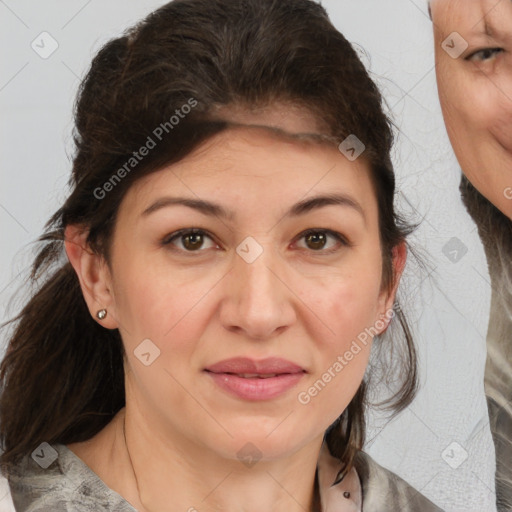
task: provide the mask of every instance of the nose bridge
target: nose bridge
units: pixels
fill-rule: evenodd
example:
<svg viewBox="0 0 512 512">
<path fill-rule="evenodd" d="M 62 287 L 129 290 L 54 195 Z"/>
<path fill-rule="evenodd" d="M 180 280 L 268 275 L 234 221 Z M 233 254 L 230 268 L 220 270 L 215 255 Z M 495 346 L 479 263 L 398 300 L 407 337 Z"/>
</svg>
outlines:
<svg viewBox="0 0 512 512">
<path fill-rule="evenodd" d="M 259 338 L 268 337 L 278 328 L 291 323 L 294 318 L 293 306 L 288 295 L 287 287 L 280 281 L 285 278 L 277 276 L 285 271 L 279 263 L 280 259 L 270 243 L 257 242 L 254 238 L 248 237 L 236 248 L 231 275 L 231 284 L 222 313 L 222 320 L 226 328 L 238 328 L 244 330 L 249 337 Z"/>
<path fill-rule="evenodd" d="M 238 277 L 239 297 L 245 301 L 248 305 L 261 303 L 260 306 L 277 300 L 277 296 L 280 292 L 277 288 L 279 282 L 270 269 L 276 266 L 276 256 L 271 243 L 261 244 L 254 239 L 247 239 L 237 247 L 237 256 L 234 263 L 235 267 L 235 273 Z"/>
<path fill-rule="evenodd" d="M 247 297 L 256 300 L 263 298 L 273 300 L 276 298 L 276 289 L 275 277 L 271 271 L 273 258 L 268 253 L 271 251 L 266 251 L 267 254 L 263 254 L 254 261 L 250 263 L 241 260 L 237 262 L 238 271 L 240 274 L 242 287 L 247 291 Z"/>
</svg>

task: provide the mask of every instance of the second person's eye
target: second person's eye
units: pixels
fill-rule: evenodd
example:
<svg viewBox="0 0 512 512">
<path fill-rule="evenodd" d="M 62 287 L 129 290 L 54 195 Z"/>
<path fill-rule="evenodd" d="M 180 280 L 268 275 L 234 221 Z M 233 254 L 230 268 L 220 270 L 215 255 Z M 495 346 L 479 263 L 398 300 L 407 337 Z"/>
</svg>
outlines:
<svg viewBox="0 0 512 512">
<path fill-rule="evenodd" d="M 500 53 L 504 51 L 503 48 L 485 48 L 474 52 L 465 59 L 473 62 L 481 62 L 490 60 L 496 57 Z"/>
</svg>

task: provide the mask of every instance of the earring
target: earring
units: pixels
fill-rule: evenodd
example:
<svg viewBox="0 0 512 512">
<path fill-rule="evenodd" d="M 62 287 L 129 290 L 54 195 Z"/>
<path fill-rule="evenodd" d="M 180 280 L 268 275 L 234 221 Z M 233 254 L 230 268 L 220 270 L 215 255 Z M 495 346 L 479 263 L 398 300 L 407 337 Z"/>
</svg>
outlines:
<svg viewBox="0 0 512 512">
<path fill-rule="evenodd" d="M 98 319 L 103 320 L 106 316 L 107 314 L 107 310 L 106 309 L 102 309 L 97 311 L 96 315 Z"/>
</svg>

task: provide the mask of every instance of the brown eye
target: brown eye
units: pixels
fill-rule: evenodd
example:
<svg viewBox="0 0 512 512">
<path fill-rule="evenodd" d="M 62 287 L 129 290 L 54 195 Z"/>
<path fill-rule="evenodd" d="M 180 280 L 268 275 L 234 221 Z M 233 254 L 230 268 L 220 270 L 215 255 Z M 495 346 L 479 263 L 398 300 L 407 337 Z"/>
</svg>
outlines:
<svg viewBox="0 0 512 512">
<path fill-rule="evenodd" d="M 327 239 L 325 233 L 319 232 L 317 233 L 311 233 L 306 235 L 305 238 L 306 242 L 310 248 L 316 250 L 323 249 L 326 243 Z"/>
<path fill-rule="evenodd" d="M 304 239 L 307 248 L 319 252 L 321 251 L 327 253 L 339 250 L 339 246 L 350 246 L 349 242 L 339 233 L 329 230 L 310 230 L 302 234 L 298 239 Z M 329 245 L 329 239 L 334 239 L 336 243 Z"/>
<path fill-rule="evenodd" d="M 162 242 L 163 245 L 174 245 L 176 248 L 185 252 L 196 252 L 216 246 L 211 237 L 202 230 L 197 229 L 195 230 L 187 229 L 189 230 L 180 230 L 166 237 Z M 205 247 L 206 240 L 210 240 L 210 245 Z"/>
<path fill-rule="evenodd" d="M 183 246 L 187 249 L 191 250 L 195 250 L 201 247 L 203 243 L 203 234 L 193 233 L 191 234 L 183 235 L 182 238 L 183 242 Z"/>
</svg>

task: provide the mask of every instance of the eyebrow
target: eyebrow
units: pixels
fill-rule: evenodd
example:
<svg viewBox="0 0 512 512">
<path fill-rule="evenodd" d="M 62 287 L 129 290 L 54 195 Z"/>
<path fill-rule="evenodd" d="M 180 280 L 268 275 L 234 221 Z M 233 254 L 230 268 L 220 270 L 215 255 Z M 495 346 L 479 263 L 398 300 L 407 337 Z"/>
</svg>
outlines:
<svg viewBox="0 0 512 512">
<path fill-rule="evenodd" d="M 490 37 L 498 39 L 506 39 L 510 38 L 510 32 L 507 27 L 504 28 L 502 24 L 497 20 L 494 11 L 493 13 L 494 7 L 485 12 L 479 21 L 474 24 L 471 28 L 471 35 L 477 35 L 484 34 Z"/>
<path fill-rule="evenodd" d="M 208 201 L 197 199 L 182 197 L 173 197 L 167 196 L 158 199 L 142 212 L 141 216 L 146 217 L 155 212 L 163 208 L 178 205 L 185 206 L 196 210 L 205 215 L 220 217 L 228 220 L 232 220 L 236 217 L 234 212 L 226 209 L 221 205 Z M 365 213 L 360 203 L 350 196 L 345 194 L 327 194 L 316 196 L 300 201 L 295 204 L 285 213 L 284 217 L 296 217 L 320 208 L 333 205 L 346 207 L 350 208 L 359 213 L 366 223 Z"/>
</svg>

